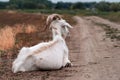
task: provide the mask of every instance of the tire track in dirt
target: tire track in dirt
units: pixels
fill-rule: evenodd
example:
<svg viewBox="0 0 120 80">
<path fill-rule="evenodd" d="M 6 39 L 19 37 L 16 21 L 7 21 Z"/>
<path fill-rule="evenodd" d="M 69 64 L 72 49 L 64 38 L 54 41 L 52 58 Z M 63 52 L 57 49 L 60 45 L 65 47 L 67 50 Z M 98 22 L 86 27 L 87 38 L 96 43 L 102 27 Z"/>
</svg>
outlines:
<svg viewBox="0 0 120 80">
<path fill-rule="evenodd" d="M 86 24 L 86 21 L 81 18 L 76 16 L 75 18 L 78 24 L 74 27 L 76 28 L 74 32 L 77 34 L 72 34 L 72 36 L 76 36 L 76 39 L 75 37 L 73 38 L 77 40 L 75 41 L 79 46 L 80 54 L 79 52 L 76 56 L 78 57 L 76 61 L 76 64 L 75 65 L 81 66 L 79 67 L 80 71 L 73 77 L 69 79 L 72 80 L 74 80 L 72 79 L 79 80 L 91 80 L 96 79 L 96 78 L 98 75 L 92 71 L 93 70 L 88 67 L 86 67 L 93 64 L 97 64 L 97 59 L 96 55 L 97 53 L 96 48 L 98 44 L 97 43 L 96 39 L 93 37 L 96 35 L 92 35 L 94 31 L 90 31 L 91 27 L 90 28 L 87 22 Z M 94 75 L 96 77 L 91 77 Z M 73 54 L 71 56 L 75 54 L 73 52 Z M 69 80 L 68 78 L 67 80 Z"/>
</svg>

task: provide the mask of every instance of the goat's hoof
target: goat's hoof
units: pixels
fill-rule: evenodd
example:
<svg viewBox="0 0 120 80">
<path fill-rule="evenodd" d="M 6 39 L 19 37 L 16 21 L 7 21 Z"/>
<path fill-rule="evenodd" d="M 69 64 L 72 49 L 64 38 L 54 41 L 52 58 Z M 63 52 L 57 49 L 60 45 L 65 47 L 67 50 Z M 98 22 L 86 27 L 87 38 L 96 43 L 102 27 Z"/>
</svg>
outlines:
<svg viewBox="0 0 120 80">
<path fill-rule="evenodd" d="M 68 63 L 64 66 L 67 67 L 72 67 L 73 64 L 72 63 Z"/>
</svg>

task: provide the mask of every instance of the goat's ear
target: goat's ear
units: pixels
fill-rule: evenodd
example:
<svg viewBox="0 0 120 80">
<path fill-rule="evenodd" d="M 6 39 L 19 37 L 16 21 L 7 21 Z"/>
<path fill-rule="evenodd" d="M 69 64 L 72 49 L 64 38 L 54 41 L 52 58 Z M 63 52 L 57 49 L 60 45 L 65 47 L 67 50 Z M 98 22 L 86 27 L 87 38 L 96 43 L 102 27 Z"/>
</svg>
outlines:
<svg viewBox="0 0 120 80">
<path fill-rule="evenodd" d="M 71 25 L 64 20 L 62 20 L 62 25 L 69 28 L 73 28 Z"/>
<path fill-rule="evenodd" d="M 66 26 L 69 28 L 74 28 L 69 24 Z"/>
<path fill-rule="evenodd" d="M 73 28 L 70 24 L 66 22 L 64 25 L 69 28 Z"/>
</svg>

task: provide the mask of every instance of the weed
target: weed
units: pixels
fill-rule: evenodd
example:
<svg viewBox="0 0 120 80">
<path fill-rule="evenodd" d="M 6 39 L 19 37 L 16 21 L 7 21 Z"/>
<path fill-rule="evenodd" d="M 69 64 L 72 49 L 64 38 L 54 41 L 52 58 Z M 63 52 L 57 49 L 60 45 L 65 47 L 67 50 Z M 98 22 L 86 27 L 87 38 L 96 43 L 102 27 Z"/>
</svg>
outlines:
<svg viewBox="0 0 120 80">
<path fill-rule="evenodd" d="M 94 22 L 95 24 L 101 26 L 106 32 L 106 37 L 111 38 L 111 40 L 115 40 L 120 41 L 120 30 L 116 29 L 118 28 L 113 28 L 110 26 L 105 24 L 99 23 Z"/>
<path fill-rule="evenodd" d="M 1 57 L 5 52 L 6 51 L 0 50 L 0 59 Z"/>
<path fill-rule="evenodd" d="M 14 27 L 8 26 L 3 27 L 5 28 L 0 29 L 0 49 L 2 50 L 6 50 L 12 48 L 15 44 L 19 43 L 19 40 L 16 40 L 16 35 L 19 33 L 25 33 L 29 34 L 35 32 L 37 30 L 35 26 L 31 25 L 27 25 L 23 24 L 19 25 L 21 24 L 16 24 L 18 25 L 14 25 Z"/>
</svg>

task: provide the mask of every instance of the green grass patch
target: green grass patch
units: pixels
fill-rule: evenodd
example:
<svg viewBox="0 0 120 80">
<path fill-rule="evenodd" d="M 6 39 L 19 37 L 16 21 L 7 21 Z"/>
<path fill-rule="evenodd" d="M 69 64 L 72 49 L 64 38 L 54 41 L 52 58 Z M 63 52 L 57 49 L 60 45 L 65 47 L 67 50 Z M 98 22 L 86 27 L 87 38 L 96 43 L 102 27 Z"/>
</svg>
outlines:
<svg viewBox="0 0 120 80">
<path fill-rule="evenodd" d="M 76 11 L 72 10 L 63 10 L 65 9 L 61 10 L 54 10 L 40 9 L 34 9 L 36 10 L 30 9 L 26 9 L 22 10 L 18 10 L 18 12 L 22 12 L 25 13 L 23 12 L 28 13 L 36 13 L 49 14 L 55 13 L 60 14 L 62 14 L 65 19 L 70 23 L 73 25 L 77 23 L 71 18 L 76 15 L 77 15 L 77 11 L 78 13 L 80 12 L 76 10 Z M 80 14 L 82 11 L 82 13 L 85 12 L 81 10 Z"/>
<path fill-rule="evenodd" d="M 20 10 L 24 12 L 35 13 L 37 12 L 45 14 L 50 14 L 54 13 L 63 14 L 75 15 L 84 16 L 99 16 L 110 20 L 111 21 L 117 22 L 120 23 L 120 12 L 105 12 L 99 11 L 95 10 L 97 11 L 87 10 L 49 10 L 43 9 L 40 9 L 36 10 Z"/>
<path fill-rule="evenodd" d="M 6 51 L 0 50 L 0 59 L 2 56 L 5 52 Z"/>
<path fill-rule="evenodd" d="M 51 9 L 53 10 L 47 9 L 25 9 L 21 10 L 16 10 L 19 12 L 23 12 L 32 13 L 36 13 L 49 14 L 55 13 L 62 14 L 67 14 L 76 15 L 76 12 L 73 10 L 63 10 L 65 9 L 61 10 L 57 10 Z"/>
<path fill-rule="evenodd" d="M 107 19 L 108 19 L 108 20 L 120 23 L 120 12 L 100 12 L 96 15 Z"/>
</svg>

